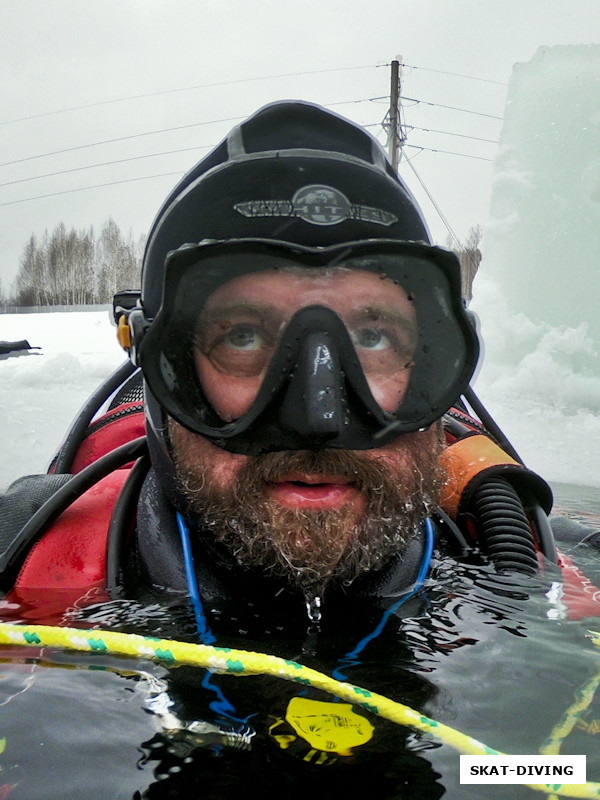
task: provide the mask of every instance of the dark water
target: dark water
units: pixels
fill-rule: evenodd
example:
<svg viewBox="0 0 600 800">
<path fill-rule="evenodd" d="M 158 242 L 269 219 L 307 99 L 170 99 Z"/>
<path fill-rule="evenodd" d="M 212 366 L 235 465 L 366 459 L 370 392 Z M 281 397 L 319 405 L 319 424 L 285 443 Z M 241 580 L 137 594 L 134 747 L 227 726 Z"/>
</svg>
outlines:
<svg viewBox="0 0 600 800">
<path fill-rule="evenodd" d="M 170 668 L 144 660 L 0 647 L 0 737 L 6 740 L 0 759 L 0 800 L 41 800 L 101 798 L 105 800 L 160 800 L 168 798 L 235 798 L 256 793 L 307 800 L 319 798 L 527 798 L 544 796 L 520 786 L 460 786 L 459 755 L 450 745 L 437 743 L 358 708 L 348 708 L 329 693 L 269 676 L 212 675 L 191 666 Z M 244 608 L 207 610 L 207 619 L 220 644 L 282 655 L 401 702 L 505 752 L 535 754 L 581 690 L 600 669 L 600 652 L 587 637 L 588 629 L 600 628 L 598 618 L 569 619 L 546 595 L 558 577 L 552 567 L 537 578 L 499 576 L 483 564 L 466 566 L 446 557 L 437 562 L 425 590 L 392 613 L 363 603 L 330 613 L 326 605 L 319 626 L 304 617 L 291 619 L 270 608 L 269 621 L 249 602 Z M 71 611 L 70 625 L 106 627 L 195 641 L 194 622 L 186 603 L 176 596 L 169 604 L 151 597 L 143 604 L 121 600 Z M 575 727 L 562 742 L 560 752 L 587 755 L 587 780 L 600 780 L 600 721 L 600 690 L 582 714 L 583 727 Z M 554 487 L 560 512 L 592 524 L 600 522 L 598 491 L 562 485 Z M 598 554 L 580 550 L 571 554 L 586 573 L 599 579 Z M 290 722 L 299 707 L 304 708 L 305 736 Z"/>
<path fill-rule="evenodd" d="M 600 488 L 564 483 L 552 483 L 555 501 L 555 509 L 577 520 L 596 527 L 600 526 Z"/>
</svg>

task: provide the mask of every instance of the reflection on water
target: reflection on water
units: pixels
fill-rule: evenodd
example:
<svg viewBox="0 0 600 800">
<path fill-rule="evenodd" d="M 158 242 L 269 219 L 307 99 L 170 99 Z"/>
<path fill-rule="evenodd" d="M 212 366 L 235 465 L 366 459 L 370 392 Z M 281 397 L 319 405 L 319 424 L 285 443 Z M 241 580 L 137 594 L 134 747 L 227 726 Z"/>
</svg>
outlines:
<svg viewBox="0 0 600 800">
<path fill-rule="evenodd" d="M 556 482 L 551 484 L 555 499 L 555 511 L 577 520 L 596 529 L 600 528 L 600 488 L 596 487 L 580 486 L 573 484 Z"/>
<path fill-rule="evenodd" d="M 53 800 L 58 797 L 151 800 L 176 797 L 233 798 L 255 786 L 288 798 L 354 797 L 367 791 L 376 798 L 529 798 L 533 791 L 519 787 L 459 786 L 459 754 L 445 743 L 441 745 L 315 688 L 269 676 L 239 677 L 211 674 L 199 668 L 162 666 L 146 660 L 1 648 L 1 735 L 7 742 L 0 756 L 0 796 L 16 800 Z M 220 645 L 278 654 L 389 697 L 507 753 L 536 753 L 600 666 L 600 654 L 587 637 L 588 628 L 600 627 L 597 619 L 569 620 L 559 615 L 551 588 L 559 576 L 552 566 L 540 577 L 496 575 L 487 565 L 465 565 L 447 557 L 437 560 L 424 591 L 404 602 L 391 615 L 385 604 L 357 603 L 334 609 L 323 604 L 321 620 L 308 625 L 304 608 L 294 617 L 247 603 L 244 607 L 206 609 L 207 621 Z M 183 599 L 174 595 L 169 602 L 150 597 L 141 602 L 118 600 L 71 612 L 70 625 L 103 627 L 195 641 L 193 613 Z M 588 780 L 600 780 L 600 699 L 592 692 L 588 704 L 560 744 L 560 753 L 586 754 Z M 576 555 L 587 574 L 599 573 L 593 551 Z M 558 488 L 559 504 L 569 502 L 568 492 Z"/>
</svg>

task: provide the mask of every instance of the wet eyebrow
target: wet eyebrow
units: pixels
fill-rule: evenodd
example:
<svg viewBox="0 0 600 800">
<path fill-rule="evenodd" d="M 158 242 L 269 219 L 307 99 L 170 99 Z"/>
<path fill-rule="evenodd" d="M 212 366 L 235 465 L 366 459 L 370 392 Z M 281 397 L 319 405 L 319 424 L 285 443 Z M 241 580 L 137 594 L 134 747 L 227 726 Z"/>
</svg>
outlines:
<svg viewBox="0 0 600 800">
<path fill-rule="evenodd" d="M 236 316 L 250 315 L 263 323 L 279 327 L 287 316 L 272 305 L 253 301 L 232 299 L 218 304 L 212 308 L 203 310 L 197 324 L 196 333 L 201 335 L 206 332 L 208 327 Z M 342 318 L 350 325 L 364 324 L 365 322 L 376 323 L 400 329 L 407 335 L 412 343 L 416 343 L 417 335 L 417 327 L 414 321 L 393 306 L 381 306 L 377 305 L 355 308 Z"/>
<path fill-rule="evenodd" d="M 209 309 L 204 309 L 200 316 L 200 325 L 203 321 L 212 322 L 231 316 L 238 314 L 251 314 L 261 319 L 274 320 L 281 319 L 282 315 L 275 307 L 271 305 L 248 301 L 231 300 L 219 304 Z"/>
<path fill-rule="evenodd" d="M 396 308 L 388 306 L 369 306 L 354 310 L 349 316 L 349 322 L 354 325 L 366 322 L 376 322 L 402 329 L 410 338 L 416 342 L 417 334 L 417 324 Z"/>
<path fill-rule="evenodd" d="M 210 336 L 211 332 L 215 333 L 214 326 L 220 325 L 227 327 L 228 323 L 234 324 L 237 318 L 246 319 L 246 321 L 255 322 L 265 325 L 273 333 L 282 324 L 282 317 L 272 305 L 252 302 L 248 301 L 230 300 L 219 304 L 210 309 L 203 309 L 196 323 L 194 337 L 196 344 L 202 347 L 207 345 L 205 337 Z"/>
</svg>

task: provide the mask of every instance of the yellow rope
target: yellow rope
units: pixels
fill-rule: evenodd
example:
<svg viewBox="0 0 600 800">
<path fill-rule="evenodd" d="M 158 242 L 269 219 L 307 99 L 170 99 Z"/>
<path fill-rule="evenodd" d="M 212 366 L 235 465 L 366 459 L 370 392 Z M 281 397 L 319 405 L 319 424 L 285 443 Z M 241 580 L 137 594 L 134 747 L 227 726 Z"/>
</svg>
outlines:
<svg viewBox="0 0 600 800">
<path fill-rule="evenodd" d="M 557 755 L 563 742 L 572 731 L 577 723 L 581 715 L 590 705 L 600 682 L 600 671 L 575 692 L 575 702 L 569 707 L 555 726 L 550 735 L 544 742 L 540 749 L 540 754 L 547 755 Z"/>
<path fill-rule="evenodd" d="M 204 668 L 212 672 L 233 674 L 237 676 L 267 674 L 320 689 L 396 723 L 410 728 L 449 746 L 463 754 L 474 755 L 506 755 L 475 739 L 425 716 L 405 705 L 357 686 L 336 680 L 296 662 L 259 653 L 100 630 L 87 630 L 37 625 L 15 625 L 0 623 L 0 644 L 39 647 L 51 647 L 85 652 L 122 655 L 155 660 L 167 665 L 190 665 Z M 576 798 L 600 798 L 600 782 L 582 784 L 526 784 L 531 788 L 550 794 Z M 593 643 L 600 646 L 600 634 L 594 634 L 598 639 Z"/>
</svg>

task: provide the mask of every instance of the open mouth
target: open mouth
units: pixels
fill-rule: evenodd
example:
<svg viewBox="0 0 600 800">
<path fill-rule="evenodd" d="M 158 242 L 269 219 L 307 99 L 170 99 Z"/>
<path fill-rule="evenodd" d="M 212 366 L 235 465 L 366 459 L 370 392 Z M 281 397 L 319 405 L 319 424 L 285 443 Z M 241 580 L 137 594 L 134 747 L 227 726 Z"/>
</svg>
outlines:
<svg viewBox="0 0 600 800">
<path fill-rule="evenodd" d="M 317 475 L 289 475 L 276 482 L 268 483 L 267 492 L 270 497 L 285 506 L 297 508 L 333 508 L 340 507 L 349 503 L 354 503 L 362 496 L 355 484 L 349 479 L 343 476 Z"/>
</svg>

